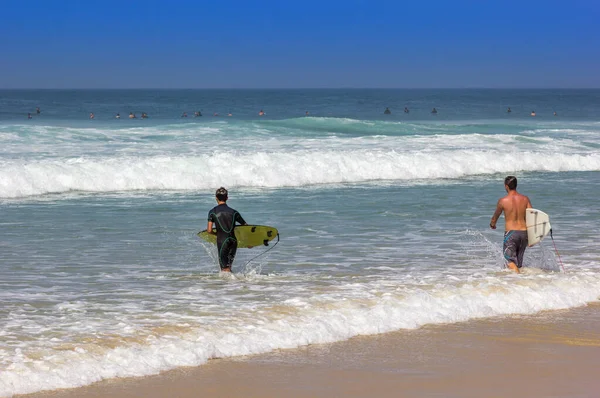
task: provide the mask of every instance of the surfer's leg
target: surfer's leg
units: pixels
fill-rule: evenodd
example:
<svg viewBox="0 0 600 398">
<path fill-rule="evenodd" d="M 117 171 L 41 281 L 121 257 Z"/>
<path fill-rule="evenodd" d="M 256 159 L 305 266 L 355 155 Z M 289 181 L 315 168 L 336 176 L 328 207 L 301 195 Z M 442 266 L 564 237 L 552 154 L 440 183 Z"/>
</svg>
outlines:
<svg viewBox="0 0 600 398">
<path fill-rule="evenodd" d="M 515 239 L 517 236 L 516 231 L 506 231 L 504 236 L 503 251 L 504 256 L 507 262 L 507 267 L 517 273 L 520 273 L 519 267 L 517 266 L 518 262 L 517 255 L 517 239 Z"/>
<path fill-rule="evenodd" d="M 528 244 L 528 240 L 527 233 L 526 231 L 517 231 L 520 239 L 519 238 L 519 243 L 517 251 L 517 265 L 520 269 L 521 268 L 523 264 L 524 254 Z"/>
<path fill-rule="evenodd" d="M 222 272 L 231 272 L 231 267 L 233 263 L 236 254 L 237 248 L 237 240 L 231 238 L 227 238 L 219 250 L 219 259 L 220 267 Z"/>
<path fill-rule="evenodd" d="M 237 249 L 237 240 L 231 240 L 228 252 L 227 263 L 230 269 L 231 269 L 234 260 L 236 255 Z"/>
<path fill-rule="evenodd" d="M 231 272 L 231 268 L 228 264 L 226 255 L 227 253 L 227 245 L 226 247 L 227 240 L 223 241 L 225 242 L 223 242 L 217 241 L 218 259 L 221 272 Z"/>
</svg>

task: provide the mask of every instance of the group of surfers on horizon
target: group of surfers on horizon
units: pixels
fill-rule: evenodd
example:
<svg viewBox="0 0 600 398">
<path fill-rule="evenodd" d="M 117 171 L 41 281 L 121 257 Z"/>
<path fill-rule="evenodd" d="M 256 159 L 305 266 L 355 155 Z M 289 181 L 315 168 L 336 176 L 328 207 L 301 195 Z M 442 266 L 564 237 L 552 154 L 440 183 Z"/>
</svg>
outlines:
<svg viewBox="0 0 600 398">
<path fill-rule="evenodd" d="M 386 115 L 390 115 L 391 114 L 391 110 L 387 106 L 383 113 Z M 437 109 L 435 107 L 431 110 L 431 114 L 435 114 L 434 115 L 438 113 Z M 404 113 L 408 114 L 411 111 L 406 106 L 404 109 Z M 536 112 L 532 110 L 530 114 L 530 116 L 534 117 L 536 116 Z M 508 107 L 506 113 L 512 113 L 512 111 L 510 107 Z M 554 116 L 558 116 L 557 112 L 555 110 L 553 113 Z"/>
<path fill-rule="evenodd" d="M 128 118 L 131 119 L 137 119 L 135 112 L 130 112 Z M 203 116 L 201 111 L 194 112 L 194 117 L 201 117 Z M 141 119 L 146 119 L 150 116 L 145 112 L 142 112 Z M 258 116 L 265 116 L 266 114 L 262 109 L 258 112 Z M 89 119 L 95 119 L 95 114 L 92 112 L 89 113 Z M 187 118 L 188 116 L 187 112 L 183 112 L 180 118 Z M 39 107 L 36 107 L 36 115 L 40 115 L 41 111 Z M 120 113 L 118 113 L 113 117 L 116 119 L 121 119 Z M 28 119 L 32 119 L 33 115 L 31 113 L 27 113 Z M 227 116 L 233 116 L 232 112 L 228 112 Z M 219 113 L 214 112 L 213 116 L 219 116 Z M 305 111 L 305 115 L 309 115 L 309 111 Z"/>
<path fill-rule="evenodd" d="M 532 207 L 530 199 L 517 191 L 517 177 L 508 175 L 504 180 L 504 187 L 507 194 L 499 199 L 489 225 L 491 229 L 495 230 L 499 217 L 504 213 L 505 223 L 505 228 L 503 244 L 503 254 L 508 268 L 519 274 L 523 265 L 524 253 L 528 245 L 528 240 L 526 218 L 526 210 Z M 219 265 L 222 272 L 231 272 L 237 249 L 237 240 L 235 234 L 236 225 L 248 225 L 239 212 L 227 205 L 228 193 L 227 188 L 221 187 L 215 193 L 217 205 L 208 212 L 207 232 L 215 234 L 217 238 L 217 248 Z"/>
<path fill-rule="evenodd" d="M 130 112 L 128 118 L 131 119 L 137 119 L 136 113 Z M 203 116 L 201 111 L 194 111 L 194 117 L 201 117 Z M 386 115 L 391 115 L 391 110 L 387 106 L 383 113 Z M 148 119 L 148 114 L 142 111 L 141 119 Z M 266 114 L 262 109 L 258 112 L 258 116 L 265 116 Z M 431 114 L 436 115 L 438 112 L 435 107 L 431 110 Z M 95 119 L 95 115 L 92 111 L 89 115 L 89 119 Z M 183 112 L 180 118 L 187 118 L 188 116 L 187 112 Z M 404 107 L 404 113 L 408 114 L 410 111 L 408 107 Z M 529 116 L 536 117 L 536 112 L 532 110 Z M 120 113 L 118 113 L 113 117 L 116 119 L 121 119 Z M 36 109 L 36 114 L 40 115 L 41 112 L 39 106 Z M 508 106 L 507 113 L 512 113 L 512 109 Z M 28 119 L 32 119 L 33 117 L 31 113 L 28 113 Z M 221 116 L 216 111 L 212 116 Z M 227 115 L 229 117 L 233 116 L 232 112 L 228 112 Z M 305 116 L 309 116 L 309 111 L 305 111 Z M 553 113 L 554 116 L 558 116 L 556 110 Z"/>
</svg>

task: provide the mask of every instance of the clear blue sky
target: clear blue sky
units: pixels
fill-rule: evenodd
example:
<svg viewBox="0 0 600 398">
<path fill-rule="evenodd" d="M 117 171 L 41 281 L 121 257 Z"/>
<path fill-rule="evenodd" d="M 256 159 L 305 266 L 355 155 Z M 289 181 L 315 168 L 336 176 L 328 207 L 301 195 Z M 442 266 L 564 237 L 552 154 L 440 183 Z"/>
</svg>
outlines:
<svg viewBox="0 0 600 398">
<path fill-rule="evenodd" d="M 261 88 L 380 87 L 384 88 L 507 87 L 600 87 L 600 0 L 542 1 L 428 1 L 424 0 L 370 1 L 240 1 L 193 1 L 1 0 L 0 7 L 0 88 Z"/>
</svg>

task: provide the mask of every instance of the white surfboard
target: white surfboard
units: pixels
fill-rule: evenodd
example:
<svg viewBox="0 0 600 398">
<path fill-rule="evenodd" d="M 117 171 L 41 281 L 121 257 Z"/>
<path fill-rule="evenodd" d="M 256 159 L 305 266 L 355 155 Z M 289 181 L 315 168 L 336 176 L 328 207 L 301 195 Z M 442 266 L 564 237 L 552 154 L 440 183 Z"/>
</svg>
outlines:
<svg viewBox="0 0 600 398">
<path fill-rule="evenodd" d="M 528 246 L 532 246 L 538 243 L 550 232 L 551 228 L 549 217 L 547 214 L 539 210 L 531 208 L 526 209 L 526 222 L 528 238 Z"/>
</svg>

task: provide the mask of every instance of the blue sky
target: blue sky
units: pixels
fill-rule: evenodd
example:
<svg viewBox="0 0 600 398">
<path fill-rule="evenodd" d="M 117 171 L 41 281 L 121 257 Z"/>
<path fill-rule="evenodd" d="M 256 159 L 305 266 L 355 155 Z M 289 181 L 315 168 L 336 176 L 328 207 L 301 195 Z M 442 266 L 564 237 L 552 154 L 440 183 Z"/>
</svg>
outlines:
<svg viewBox="0 0 600 398">
<path fill-rule="evenodd" d="M 119 1 L 71 0 L 41 1 L 3 0 L 0 12 L 0 88 L 310 88 L 333 87 L 417 88 L 476 87 L 508 88 L 521 87 L 600 88 L 600 1 L 414 1 L 237 1 Z"/>
</svg>

